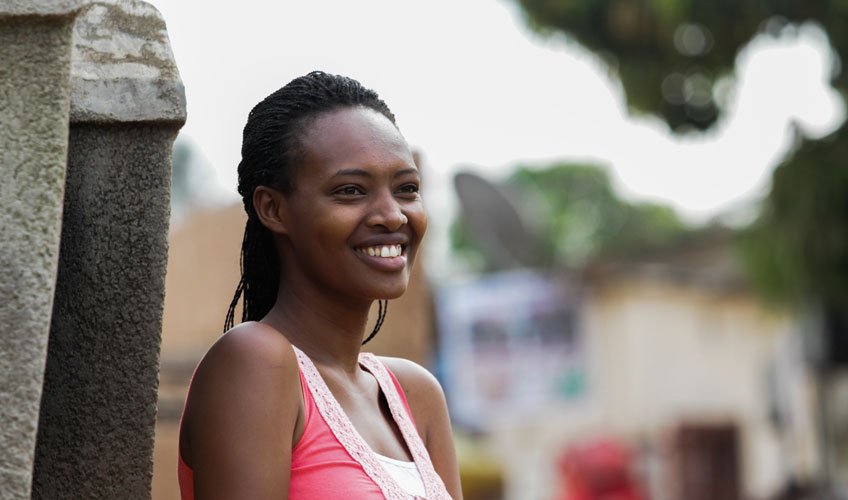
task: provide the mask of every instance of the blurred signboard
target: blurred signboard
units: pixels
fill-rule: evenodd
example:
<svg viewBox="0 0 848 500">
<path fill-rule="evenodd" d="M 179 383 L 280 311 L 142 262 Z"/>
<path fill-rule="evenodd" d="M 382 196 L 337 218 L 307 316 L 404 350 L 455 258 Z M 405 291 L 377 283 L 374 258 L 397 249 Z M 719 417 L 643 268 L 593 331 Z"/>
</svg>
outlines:
<svg viewBox="0 0 848 500">
<path fill-rule="evenodd" d="M 575 286 L 566 279 L 532 271 L 512 271 L 488 275 L 440 288 L 437 294 L 439 333 L 439 369 L 454 420 L 463 426 L 484 430 L 497 423 L 531 416 L 553 406 L 585 396 L 587 381 L 587 360 L 585 342 L 578 327 L 578 296 Z"/>
</svg>

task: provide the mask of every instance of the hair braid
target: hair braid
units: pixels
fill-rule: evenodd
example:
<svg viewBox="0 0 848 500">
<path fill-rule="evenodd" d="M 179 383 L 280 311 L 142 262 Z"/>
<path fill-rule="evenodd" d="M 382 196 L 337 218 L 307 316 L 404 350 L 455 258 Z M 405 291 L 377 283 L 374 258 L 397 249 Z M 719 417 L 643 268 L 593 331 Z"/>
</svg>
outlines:
<svg viewBox="0 0 848 500">
<path fill-rule="evenodd" d="M 366 339 L 362 342 L 362 346 L 363 345 L 370 341 L 379 331 L 384 321 L 387 310 L 388 300 L 378 300 L 378 317 L 375 326 L 372 331 Z"/>
</svg>

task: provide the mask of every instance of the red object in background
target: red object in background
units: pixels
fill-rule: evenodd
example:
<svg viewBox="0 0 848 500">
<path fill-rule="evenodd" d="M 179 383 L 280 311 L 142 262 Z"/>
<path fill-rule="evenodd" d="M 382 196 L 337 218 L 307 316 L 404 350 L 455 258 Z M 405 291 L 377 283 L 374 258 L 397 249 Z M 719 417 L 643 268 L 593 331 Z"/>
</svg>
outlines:
<svg viewBox="0 0 848 500">
<path fill-rule="evenodd" d="M 633 455 L 625 445 L 612 439 L 597 439 L 574 445 L 568 448 L 558 461 L 558 466 L 563 482 L 564 488 L 553 500 L 646 500 L 645 496 L 632 475 Z"/>
</svg>

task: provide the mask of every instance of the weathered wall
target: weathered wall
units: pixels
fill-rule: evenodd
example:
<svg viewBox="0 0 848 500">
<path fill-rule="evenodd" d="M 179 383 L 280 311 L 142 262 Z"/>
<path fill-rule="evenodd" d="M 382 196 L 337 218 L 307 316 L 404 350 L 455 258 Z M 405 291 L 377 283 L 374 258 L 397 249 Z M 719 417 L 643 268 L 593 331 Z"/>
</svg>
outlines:
<svg viewBox="0 0 848 500">
<path fill-rule="evenodd" d="M 72 21 L 81 1 L 0 1 L 0 180 L 0 343 L 0 498 L 29 498 L 39 407 L 58 256 L 68 137 L 69 87 Z"/>
<path fill-rule="evenodd" d="M 161 16 L 148 4 L 134 0 L 89 1 L 74 24 L 71 70 L 70 140 L 60 258 L 43 391 L 32 491 L 33 498 L 150 498 L 160 338 L 168 232 L 172 143 L 185 118 L 184 95 Z"/>
<path fill-rule="evenodd" d="M 166 260 L 170 153 L 174 129 L 146 125 L 118 127 L 94 124 L 73 125 L 70 144 L 61 255 L 41 409 L 33 493 L 34 498 L 144 498 L 149 496 L 158 376 L 158 360 Z"/>
<path fill-rule="evenodd" d="M 0 498 L 149 498 L 168 227 L 172 142 L 185 119 L 184 94 L 160 14 L 148 4 L 134 0 L 41 0 L 0 0 L 0 255 L 0 463 Z"/>
</svg>

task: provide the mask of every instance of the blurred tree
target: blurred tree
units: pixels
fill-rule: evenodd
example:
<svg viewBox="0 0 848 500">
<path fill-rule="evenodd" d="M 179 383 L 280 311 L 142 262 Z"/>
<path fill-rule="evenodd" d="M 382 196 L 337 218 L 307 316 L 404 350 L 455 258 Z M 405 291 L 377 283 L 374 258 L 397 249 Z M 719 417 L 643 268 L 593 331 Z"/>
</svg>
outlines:
<svg viewBox="0 0 848 500">
<path fill-rule="evenodd" d="M 659 115 L 676 131 L 709 128 L 719 116 L 721 108 L 714 98 L 714 86 L 720 78 L 732 75 L 737 53 L 757 34 L 781 35 L 788 23 L 815 22 L 823 27 L 837 56 L 848 54 L 848 0 L 514 0 L 522 9 L 530 26 L 542 34 L 565 33 L 606 61 L 621 80 L 630 108 L 636 111 Z M 742 238 L 754 280 L 772 297 L 786 299 L 806 298 L 822 304 L 825 310 L 848 310 L 848 132 L 844 127 L 824 140 L 811 141 L 797 133 L 798 147 L 774 172 L 772 189 L 764 202 L 760 218 Z M 844 95 L 848 92 L 848 77 L 837 59 L 831 84 Z"/>
<path fill-rule="evenodd" d="M 530 26 L 543 35 L 562 31 L 605 60 L 622 81 L 628 104 L 635 110 L 662 116 L 674 129 L 707 128 L 715 122 L 720 110 L 714 99 L 714 85 L 721 77 L 733 74 L 736 54 L 758 33 L 779 34 L 788 22 L 816 21 L 827 31 L 831 43 L 839 54 L 848 53 L 848 1 L 838 0 L 515 0 L 521 7 Z M 832 80 L 835 86 L 845 89 L 848 81 L 844 73 L 837 73 Z"/>
<path fill-rule="evenodd" d="M 763 204 L 759 220 L 741 232 L 739 240 L 748 269 L 764 296 L 777 301 L 799 301 L 811 298 L 821 303 L 825 309 L 840 309 L 844 312 L 848 306 L 848 163 L 848 126 L 843 125 L 837 132 L 819 141 L 803 141 L 798 149 L 781 163 L 774 172 L 770 194 Z"/>
<path fill-rule="evenodd" d="M 669 207 L 651 204 L 629 204 L 615 195 L 605 171 L 599 167 L 568 164 L 557 164 L 545 169 L 518 168 L 501 188 L 512 193 L 524 221 L 533 225 L 530 232 L 539 236 L 539 241 L 525 243 L 536 248 L 536 265 L 541 267 L 578 268 L 595 258 L 620 256 L 628 253 L 651 250 L 679 242 L 694 232 L 682 223 Z M 453 249 L 480 270 L 495 270 L 499 267 L 480 247 L 486 243 L 476 241 L 463 218 L 459 216 L 451 231 Z"/>
</svg>

